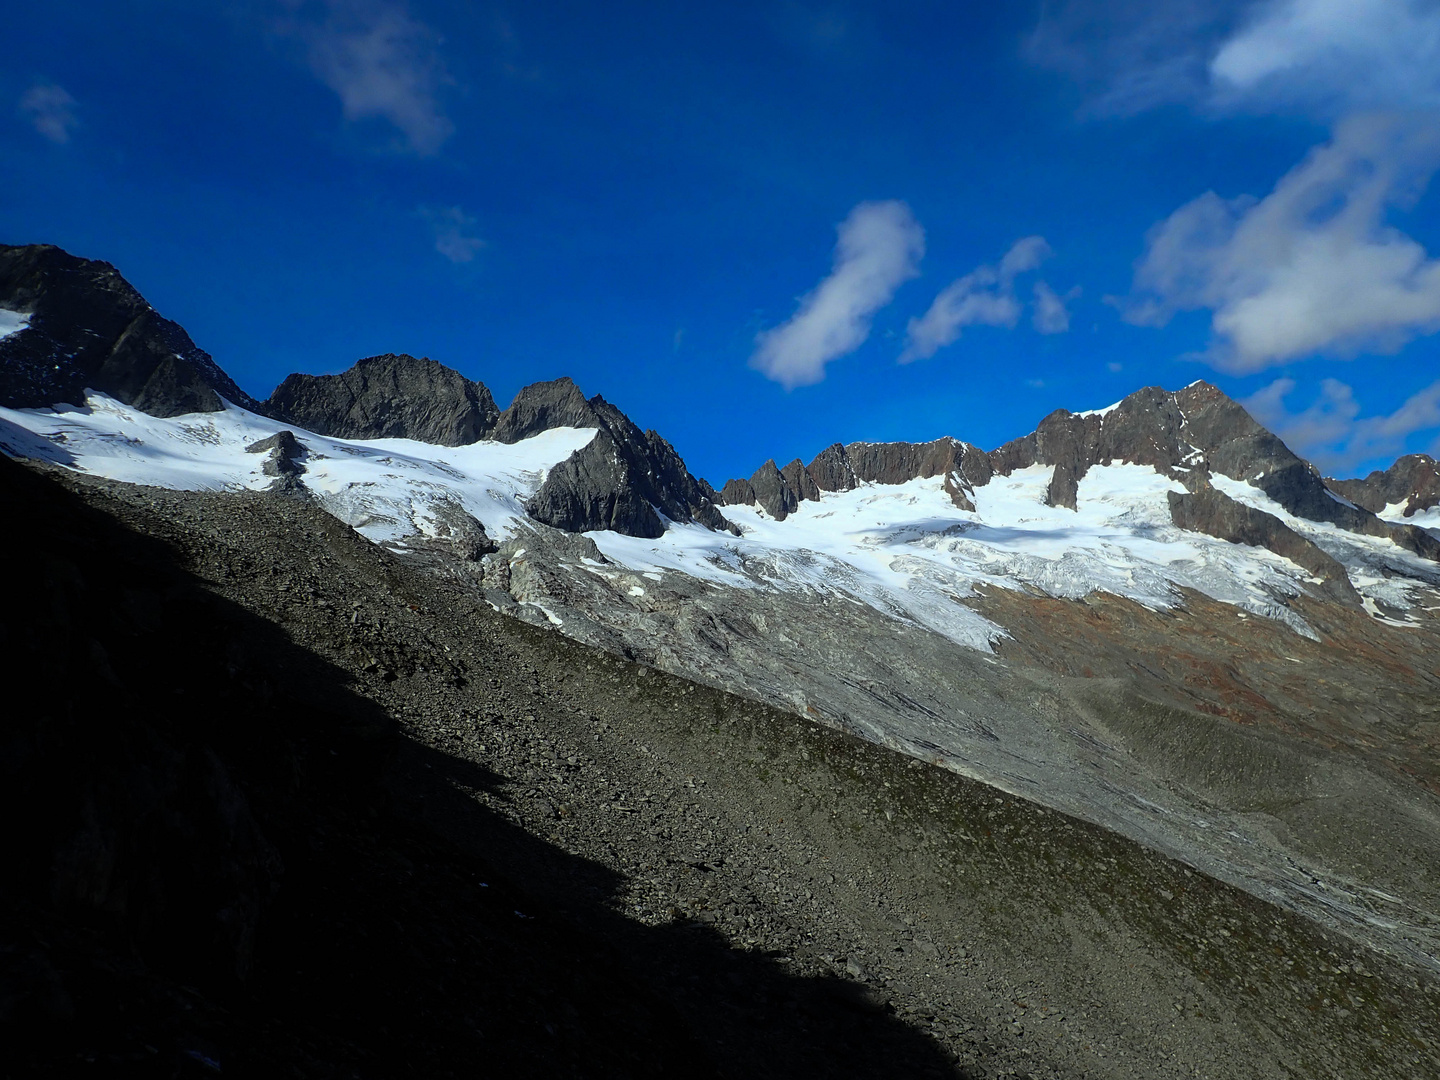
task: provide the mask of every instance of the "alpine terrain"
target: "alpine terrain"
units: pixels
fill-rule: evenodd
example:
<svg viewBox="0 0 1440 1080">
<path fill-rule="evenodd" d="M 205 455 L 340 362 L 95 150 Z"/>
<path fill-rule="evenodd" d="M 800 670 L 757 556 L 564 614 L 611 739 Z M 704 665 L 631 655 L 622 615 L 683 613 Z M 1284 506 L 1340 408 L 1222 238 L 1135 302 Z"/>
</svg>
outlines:
<svg viewBox="0 0 1440 1080">
<path fill-rule="evenodd" d="M 1414 454 L 1360 480 L 1324 477 L 1214 385 L 1140 389 L 1103 411 L 1055 411 L 1013 442 L 843 443 L 715 485 L 692 474 L 672 444 L 566 378 L 526 387 L 502 410 L 487 388 L 428 358 L 375 355 L 336 375 L 291 374 L 263 401 L 255 400 L 108 265 L 34 245 L 0 248 L 0 440 L 8 580 L 0 633 L 11 695 L 0 762 L 9 815 L 0 961 L 0 1025 L 24 1074 L 386 1076 L 1440 1077 L 1440 463 Z"/>
</svg>

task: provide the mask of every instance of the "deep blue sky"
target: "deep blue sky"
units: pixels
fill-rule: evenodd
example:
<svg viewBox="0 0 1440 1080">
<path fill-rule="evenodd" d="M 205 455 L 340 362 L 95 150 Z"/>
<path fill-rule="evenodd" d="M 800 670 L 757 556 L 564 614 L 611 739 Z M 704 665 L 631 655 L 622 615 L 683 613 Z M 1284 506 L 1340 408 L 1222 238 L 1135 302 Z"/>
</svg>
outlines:
<svg viewBox="0 0 1440 1080">
<path fill-rule="evenodd" d="M 1434 5 L 1354 0 L 1338 22 L 1332 0 L 1204 4 L 744 4 L 483 4 L 426 0 L 228 3 L 51 1 L 9 14 L 0 111 L 0 242 L 48 242 L 112 264 L 258 397 L 291 371 L 332 372 L 379 351 L 428 355 L 488 384 L 503 407 L 522 384 L 566 374 L 670 438 L 696 471 L 718 484 L 763 462 L 811 456 L 832 441 L 961 437 L 989 448 L 1028 431 L 1052 408 L 1098 408 L 1143 385 L 1214 380 L 1330 471 L 1352 473 L 1440 443 L 1440 268 L 1440 200 L 1423 190 L 1440 159 Z M 1042 237 L 1050 256 L 1008 275 L 999 260 L 1025 237 Z M 1036 330 L 1035 288 L 1041 280 L 1065 307 Z M 851 240 L 849 269 L 836 263 L 837 227 Z"/>
</svg>

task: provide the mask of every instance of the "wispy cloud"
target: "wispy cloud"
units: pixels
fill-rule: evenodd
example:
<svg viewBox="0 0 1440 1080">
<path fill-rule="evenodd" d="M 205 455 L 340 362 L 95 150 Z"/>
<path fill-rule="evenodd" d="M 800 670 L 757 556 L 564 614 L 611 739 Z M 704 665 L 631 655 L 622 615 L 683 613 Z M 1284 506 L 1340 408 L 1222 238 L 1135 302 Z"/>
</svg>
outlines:
<svg viewBox="0 0 1440 1080">
<path fill-rule="evenodd" d="M 435 250 L 454 264 L 470 263 L 487 243 L 474 232 L 478 220 L 458 206 L 422 208 L 421 212 L 431 226 L 435 239 Z"/>
<path fill-rule="evenodd" d="M 967 325 L 1014 327 L 1024 307 L 1015 292 L 1014 281 L 1017 276 L 1035 269 L 1053 253 L 1043 237 L 1031 236 L 1022 239 L 1012 246 L 997 266 L 985 264 L 953 282 L 940 292 L 924 315 L 908 321 L 906 346 L 900 357 L 901 363 L 927 358 L 956 340 Z M 1068 329 L 1069 318 L 1063 300 L 1041 281 L 1036 288 L 1035 326 L 1043 333 L 1054 333 Z"/>
<path fill-rule="evenodd" d="M 788 389 L 822 381 L 827 363 L 858 348 L 867 339 L 874 314 L 889 303 L 900 284 L 917 275 L 924 250 L 924 231 L 903 201 L 859 203 L 839 226 L 832 272 L 811 292 L 801 299 L 797 313 L 784 324 L 759 334 L 751 365 Z"/>
<path fill-rule="evenodd" d="M 1212 92 L 1218 105 L 1299 107 L 1331 115 L 1362 109 L 1389 108 L 1415 109 L 1440 106 L 1440 8 L 1426 0 L 1274 0 L 1251 7 L 1242 26 L 1218 48 L 1209 65 Z"/>
<path fill-rule="evenodd" d="M 1416 393 L 1391 414 L 1361 417 L 1361 407 L 1349 385 L 1334 379 L 1323 379 L 1318 396 L 1303 409 L 1291 412 L 1286 403 L 1296 390 L 1296 381 L 1281 377 L 1242 402 L 1255 419 L 1276 433 L 1296 452 L 1330 474 L 1349 471 L 1366 462 L 1391 459 L 1403 451 L 1406 439 L 1413 434 L 1440 428 L 1440 380 Z"/>
<path fill-rule="evenodd" d="M 1066 304 L 1082 295 L 1080 287 L 1076 286 L 1063 295 L 1056 294 L 1046 281 L 1036 281 L 1033 287 L 1034 301 L 1032 323 L 1036 331 L 1042 334 L 1056 334 L 1066 332 L 1070 329 L 1070 313 Z"/>
<path fill-rule="evenodd" d="M 1033 62 L 1068 74 L 1088 91 L 1088 112 L 1129 115 L 1169 102 L 1187 102 L 1207 111 L 1300 111 L 1330 119 L 1361 109 L 1392 108 L 1412 109 L 1440 106 L 1440 8 L 1428 0 L 1169 0 L 1165 4 L 1134 0 L 1060 0 L 1046 5 L 1026 51 Z"/>
<path fill-rule="evenodd" d="M 18 111 L 40 135 L 53 142 L 63 144 L 70 140 L 72 130 L 79 124 L 76 110 L 77 102 L 65 89 L 53 83 L 37 82 L 28 88 L 19 100 Z"/>
<path fill-rule="evenodd" d="M 1175 212 L 1151 231 L 1145 254 L 1137 265 L 1132 297 L 1121 304 L 1127 320 L 1140 325 L 1164 325 L 1176 311 L 1211 309 L 1214 340 L 1207 358 L 1218 368 L 1245 373 L 1322 352 L 1349 357 L 1360 351 L 1394 351 L 1414 337 L 1440 329 L 1440 267 L 1417 242 L 1384 222 L 1391 205 L 1411 203 L 1440 163 L 1440 131 L 1424 120 L 1371 115 L 1342 122 L 1330 143 L 1314 150 L 1260 202 L 1248 197 L 1226 200 L 1210 191 Z"/>
<path fill-rule="evenodd" d="M 1055 0 L 1044 5 L 1037 26 L 1027 41 L 1026 52 L 1031 62 L 1067 74 L 1087 92 L 1086 112 L 1102 115 L 1130 115 L 1170 101 L 1202 99 L 1209 84 L 1208 61 L 1232 31 L 1244 7 L 1243 0 L 1169 0 L 1162 4 L 1138 0 Z"/>
<path fill-rule="evenodd" d="M 432 28 L 413 18 L 402 4 L 388 0 L 325 0 L 323 20 L 287 24 L 286 30 L 304 41 L 309 65 L 318 78 L 338 94 L 347 121 L 383 120 L 400 133 L 403 148 L 423 156 L 434 155 L 455 130 L 440 102 L 441 89 L 453 83 L 440 54 L 440 37 Z"/>
</svg>

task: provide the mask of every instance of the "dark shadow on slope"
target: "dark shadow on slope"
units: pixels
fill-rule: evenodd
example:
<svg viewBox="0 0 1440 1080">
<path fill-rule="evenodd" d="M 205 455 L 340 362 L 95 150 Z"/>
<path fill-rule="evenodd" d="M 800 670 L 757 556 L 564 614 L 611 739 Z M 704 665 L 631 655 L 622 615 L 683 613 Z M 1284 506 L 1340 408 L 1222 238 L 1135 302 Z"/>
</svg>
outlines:
<svg viewBox="0 0 1440 1080">
<path fill-rule="evenodd" d="M 0 677 L 13 707 L 0 722 L 0 804 L 10 825 L 0 842 L 0 1036 L 9 1066 L 26 1075 L 268 1076 L 639 1076 L 910 1077 L 951 1073 L 936 1045 L 840 980 L 791 978 L 775 960 L 730 949 L 718 934 L 684 924 L 650 929 L 611 909 L 623 881 L 488 812 L 455 786 L 494 789 L 501 777 L 397 736 L 391 717 L 352 686 L 349 674 L 293 641 L 282 627 L 214 594 L 171 546 L 128 528 L 54 482 L 0 458 L 0 494 L 11 521 L 0 540 L 8 581 L 0 622 Z M 565 909 L 536 902 L 531 880 L 574 880 Z"/>
</svg>

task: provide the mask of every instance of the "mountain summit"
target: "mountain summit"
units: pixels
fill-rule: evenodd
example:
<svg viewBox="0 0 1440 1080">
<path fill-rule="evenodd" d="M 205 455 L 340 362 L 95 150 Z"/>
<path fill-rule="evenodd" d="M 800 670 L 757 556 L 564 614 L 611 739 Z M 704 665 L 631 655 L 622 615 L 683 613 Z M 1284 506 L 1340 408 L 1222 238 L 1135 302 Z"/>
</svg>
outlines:
<svg viewBox="0 0 1440 1080">
<path fill-rule="evenodd" d="M 288 377 L 264 405 L 239 399 L 230 379 L 106 267 L 47 249 L 6 249 L 12 264 L 38 267 L 6 278 L 0 341 L 0 443 L 7 452 L 117 481 L 185 492 L 272 492 L 303 496 L 285 504 L 325 513 L 466 599 L 629 659 L 865 738 L 1126 836 L 1335 931 L 1440 970 L 1440 772 L 1433 744 L 1440 717 L 1440 523 L 1435 462 L 1415 455 L 1362 481 L 1328 481 L 1214 385 L 1141 389 L 1105 410 L 1051 412 L 1030 433 L 989 451 L 954 437 L 919 443 L 833 443 L 807 463 L 769 461 L 715 493 L 664 439 L 566 378 L 526 386 L 502 412 L 484 386 L 429 360 L 400 355 L 371 356 L 340 375 Z M 148 368 L 162 339 L 184 345 Z"/>
<path fill-rule="evenodd" d="M 222 398 L 247 409 L 260 407 L 175 323 L 161 316 L 109 263 L 77 258 L 52 245 L 0 246 L 0 308 L 22 317 L 24 329 L 0 337 L 0 404 L 12 408 L 36 408 L 61 403 L 82 405 L 87 387 L 159 417 L 222 410 Z"/>
</svg>

